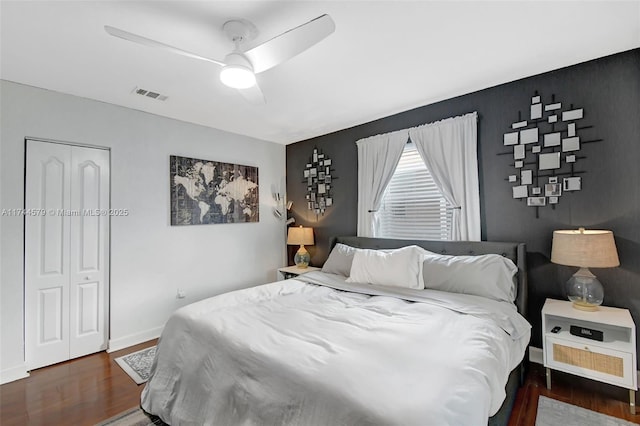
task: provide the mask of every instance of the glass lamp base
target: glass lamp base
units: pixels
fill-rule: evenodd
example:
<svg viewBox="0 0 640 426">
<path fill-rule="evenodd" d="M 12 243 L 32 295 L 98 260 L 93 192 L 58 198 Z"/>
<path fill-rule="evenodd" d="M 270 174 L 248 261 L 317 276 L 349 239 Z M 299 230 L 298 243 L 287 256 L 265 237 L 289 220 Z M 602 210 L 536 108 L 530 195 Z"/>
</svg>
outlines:
<svg viewBox="0 0 640 426">
<path fill-rule="evenodd" d="M 583 303 L 579 301 L 573 301 L 572 307 L 579 310 L 593 312 L 599 310 L 598 306 L 600 305 L 594 305 L 586 303 Z"/>
<path fill-rule="evenodd" d="M 298 268 L 307 268 L 310 262 L 310 256 L 308 252 L 304 247 L 305 246 L 300 246 L 294 257 L 294 262 Z"/>
<path fill-rule="evenodd" d="M 586 311 L 594 311 L 598 310 L 598 306 L 602 304 L 604 297 L 604 293 L 603 286 L 591 272 L 586 268 L 580 268 L 569 280 L 566 285 L 566 290 L 568 299 L 573 302 L 573 308 Z"/>
</svg>

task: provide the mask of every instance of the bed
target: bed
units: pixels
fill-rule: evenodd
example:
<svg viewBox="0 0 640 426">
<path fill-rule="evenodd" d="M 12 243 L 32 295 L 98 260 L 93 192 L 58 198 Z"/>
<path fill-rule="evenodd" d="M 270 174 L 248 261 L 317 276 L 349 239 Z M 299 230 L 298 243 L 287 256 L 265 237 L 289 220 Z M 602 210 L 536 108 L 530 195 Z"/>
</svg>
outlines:
<svg viewBox="0 0 640 426">
<path fill-rule="evenodd" d="M 523 318 L 526 302 L 525 244 L 516 243 L 417 241 L 340 237 L 332 240 L 332 250 L 322 272 L 313 272 L 290 279 L 215 296 L 177 310 L 168 321 L 159 340 L 151 376 L 141 396 L 141 408 L 171 425 L 461 425 L 506 424 L 521 376 L 521 364 L 530 336 L 530 324 Z M 507 277 L 494 279 L 494 271 Z"/>
</svg>

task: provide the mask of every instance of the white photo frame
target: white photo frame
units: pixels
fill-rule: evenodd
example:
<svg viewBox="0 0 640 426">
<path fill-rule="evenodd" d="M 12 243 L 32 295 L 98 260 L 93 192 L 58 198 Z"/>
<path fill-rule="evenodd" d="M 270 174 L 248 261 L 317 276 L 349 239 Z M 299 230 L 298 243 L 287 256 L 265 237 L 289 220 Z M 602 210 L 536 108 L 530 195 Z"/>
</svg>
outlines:
<svg viewBox="0 0 640 426">
<path fill-rule="evenodd" d="M 526 185 L 521 185 L 519 186 L 515 186 L 512 188 L 513 192 L 513 198 L 524 198 L 528 197 L 528 186 Z"/>
<path fill-rule="evenodd" d="M 548 147 L 559 146 L 561 143 L 561 136 L 560 132 L 556 132 L 552 133 L 544 134 L 543 139 L 544 143 L 544 147 Z"/>
<path fill-rule="evenodd" d="M 560 152 L 555 152 L 553 153 L 548 153 L 540 154 L 538 158 L 539 158 L 539 170 L 551 170 L 560 168 Z"/>
<path fill-rule="evenodd" d="M 536 207 L 545 206 L 546 204 L 546 197 L 528 197 L 527 200 L 527 205 L 530 206 Z"/>
<path fill-rule="evenodd" d="M 530 116 L 531 120 L 539 119 L 542 118 L 542 105 L 541 103 L 537 103 L 530 106 Z"/>
<path fill-rule="evenodd" d="M 579 177 L 571 177 L 567 178 L 563 178 L 563 191 L 567 192 L 570 191 L 576 191 L 581 190 L 581 178 Z"/>
<path fill-rule="evenodd" d="M 503 143 L 505 146 L 516 145 L 518 144 L 518 138 L 519 132 L 512 132 L 510 133 L 505 133 L 503 139 Z"/>
<path fill-rule="evenodd" d="M 520 132 L 520 143 L 524 145 L 525 144 L 535 143 L 538 142 L 539 138 L 538 129 L 537 127 L 534 128 L 522 130 Z"/>
<path fill-rule="evenodd" d="M 558 183 L 548 183 L 550 184 L 545 184 L 545 197 L 549 197 L 553 196 L 558 197 L 562 195 L 562 185 Z"/>
<path fill-rule="evenodd" d="M 562 151 L 565 152 L 577 151 L 580 150 L 580 140 L 578 136 L 574 137 L 562 139 Z"/>
<path fill-rule="evenodd" d="M 575 110 L 566 111 L 562 113 L 562 121 L 569 121 L 573 120 L 582 119 L 583 117 L 583 109 L 573 109 Z"/>
</svg>

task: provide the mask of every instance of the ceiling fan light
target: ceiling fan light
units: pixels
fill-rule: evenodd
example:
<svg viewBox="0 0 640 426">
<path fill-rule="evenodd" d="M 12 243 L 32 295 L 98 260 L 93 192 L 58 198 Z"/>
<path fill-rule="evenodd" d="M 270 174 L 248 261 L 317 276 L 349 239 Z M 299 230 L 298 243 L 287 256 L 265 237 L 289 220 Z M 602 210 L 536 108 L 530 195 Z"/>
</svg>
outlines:
<svg viewBox="0 0 640 426">
<path fill-rule="evenodd" d="M 223 67 L 220 73 L 220 81 L 227 86 L 238 89 L 245 89 L 254 86 L 256 83 L 256 77 L 252 70 L 242 65 L 233 64 Z"/>
</svg>

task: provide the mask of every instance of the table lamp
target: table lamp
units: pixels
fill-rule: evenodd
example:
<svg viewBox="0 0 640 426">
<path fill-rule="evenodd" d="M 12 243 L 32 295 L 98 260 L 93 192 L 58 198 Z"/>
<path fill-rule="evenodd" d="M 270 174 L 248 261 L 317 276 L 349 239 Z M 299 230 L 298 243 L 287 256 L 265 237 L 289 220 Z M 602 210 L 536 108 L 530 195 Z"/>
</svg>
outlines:
<svg viewBox="0 0 640 426">
<path fill-rule="evenodd" d="M 313 245 L 314 243 L 313 228 L 300 226 L 298 227 L 292 227 L 288 229 L 287 245 L 301 245 L 295 255 L 294 260 L 295 264 L 300 268 L 307 268 L 310 261 L 310 255 L 303 245 Z"/>
<path fill-rule="evenodd" d="M 587 230 L 583 227 L 576 230 L 555 230 L 553 236 L 551 262 L 562 265 L 575 266 L 580 268 L 569 280 L 566 285 L 568 299 L 573 302 L 573 308 L 588 311 L 596 311 L 603 301 L 604 297 L 604 291 L 602 285 L 588 268 L 604 268 L 620 266 L 619 260 L 612 231 L 603 230 Z"/>
</svg>

